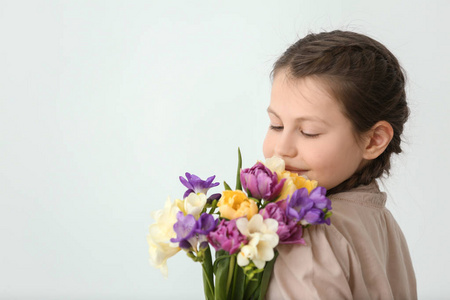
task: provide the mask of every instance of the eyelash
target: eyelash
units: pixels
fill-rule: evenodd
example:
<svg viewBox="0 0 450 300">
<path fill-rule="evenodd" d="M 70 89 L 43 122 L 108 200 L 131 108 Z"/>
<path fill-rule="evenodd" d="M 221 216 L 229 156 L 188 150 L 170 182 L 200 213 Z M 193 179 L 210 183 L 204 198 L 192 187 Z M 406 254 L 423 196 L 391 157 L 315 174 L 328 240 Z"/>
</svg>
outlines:
<svg viewBox="0 0 450 300">
<path fill-rule="evenodd" d="M 309 134 L 302 132 L 303 135 L 308 138 L 316 138 L 320 135 L 318 134 Z"/>
<path fill-rule="evenodd" d="M 302 135 L 308 138 L 315 138 L 319 136 L 319 134 L 311 134 L 305 133 L 302 131 L 301 130 Z M 281 131 L 285 128 L 282 126 L 276 126 L 270 125 L 270 129 L 276 131 Z"/>
<path fill-rule="evenodd" d="M 270 129 L 276 131 L 280 131 L 284 129 L 284 127 L 282 126 L 276 126 L 270 125 Z"/>
</svg>

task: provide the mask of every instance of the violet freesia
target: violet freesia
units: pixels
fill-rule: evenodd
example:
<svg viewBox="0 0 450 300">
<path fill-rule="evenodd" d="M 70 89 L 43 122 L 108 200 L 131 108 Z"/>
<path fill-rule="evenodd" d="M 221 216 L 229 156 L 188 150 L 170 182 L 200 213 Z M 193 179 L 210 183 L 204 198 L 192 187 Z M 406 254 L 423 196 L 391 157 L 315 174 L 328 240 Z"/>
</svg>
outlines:
<svg viewBox="0 0 450 300">
<path fill-rule="evenodd" d="M 329 219 L 325 220 L 324 219 L 325 215 L 324 211 L 316 208 L 313 208 L 307 212 L 304 217 L 301 223 L 305 225 L 310 224 L 318 224 L 327 223 L 329 226 L 330 221 Z"/>
<path fill-rule="evenodd" d="M 193 215 L 189 214 L 185 216 L 183 212 L 177 212 L 177 222 L 173 225 L 174 230 L 178 237 L 170 239 L 172 243 L 179 243 L 179 247 L 185 249 L 191 249 L 191 239 L 194 237 L 197 224 L 195 217 Z"/>
<path fill-rule="evenodd" d="M 303 235 L 302 226 L 297 219 L 290 217 L 286 216 L 286 207 L 287 205 L 286 200 L 270 203 L 263 209 L 259 212 L 263 217 L 265 219 L 270 218 L 275 219 L 278 223 L 278 228 L 277 233 L 279 237 L 279 244 L 305 244 L 304 240 L 301 235 Z"/>
<path fill-rule="evenodd" d="M 222 195 L 219 193 L 215 193 L 208 197 L 207 202 L 207 203 L 211 204 L 214 200 L 218 200 L 217 201 L 220 199 Z"/>
<path fill-rule="evenodd" d="M 198 226 L 197 225 L 196 233 L 200 235 L 206 235 L 217 227 L 217 222 L 211 214 L 203 213 L 200 217 L 197 222 Z"/>
<path fill-rule="evenodd" d="M 309 211 L 305 214 L 304 219 L 308 224 L 321 224 L 325 223 L 330 226 L 330 219 L 326 216 L 327 211 L 332 209 L 331 205 L 331 201 L 326 197 L 326 189 L 323 187 L 318 187 L 310 192 L 309 198 L 314 202 L 314 207 Z"/>
<path fill-rule="evenodd" d="M 179 178 L 181 182 L 184 186 L 188 188 L 188 189 L 184 194 L 183 198 L 186 198 L 191 193 L 201 193 L 206 194 L 209 189 L 213 187 L 217 186 L 220 184 L 217 182 L 213 183 L 215 176 L 210 177 L 205 180 L 200 179 L 199 177 L 193 174 L 187 172 L 185 173 L 186 179 L 184 177 L 180 176 Z"/>
<path fill-rule="evenodd" d="M 283 187 L 283 185 L 286 179 L 282 179 L 279 183 L 277 173 L 273 172 L 263 164 L 259 162 L 253 166 L 253 167 L 241 170 L 240 175 L 241 182 L 243 187 L 245 191 L 249 191 L 252 197 L 259 199 L 263 199 L 269 201 L 274 200 L 280 193 Z"/>
<path fill-rule="evenodd" d="M 178 222 L 175 223 L 173 227 L 177 237 L 171 239 L 171 243 L 179 243 L 179 247 L 186 250 L 192 250 L 197 251 L 197 247 L 199 243 L 206 241 L 206 236 L 210 231 L 214 230 L 216 226 L 216 222 L 213 216 L 209 214 L 202 214 L 197 221 L 194 216 L 190 214 L 185 216 L 183 212 L 177 212 L 177 218 Z"/>
<path fill-rule="evenodd" d="M 286 210 L 286 213 L 288 217 L 296 219 L 298 221 L 302 220 L 305 214 L 312 208 L 313 208 L 314 204 L 313 200 L 308 197 L 308 191 L 306 188 L 302 188 L 295 191 L 294 192 L 291 197 L 287 199 L 288 203 Z"/>
<path fill-rule="evenodd" d="M 295 219 L 301 222 L 302 225 L 315 224 L 321 224 L 325 223 L 329 225 L 330 221 L 327 214 L 328 210 L 331 210 L 331 201 L 326 196 L 326 189 L 322 187 L 317 187 L 308 195 L 307 189 L 303 188 L 295 191 L 290 199 L 288 199 L 288 204 L 286 208 L 286 212 L 287 216 Z"/>
<path fill-rule="evenodd" d="M 227 251 L 229 254 L 233 254 L 239 251 L 240 247 L 248 243 L 247 239 L 238 229 L 236 225 L 236 218 L 228 221 L 223 219 L 219 224 L 215 230 L 210 232 L 207 237 L 210 244 L 214 247 L 216 251 L 223 250 Z"/>
<path fill-rule="evenodd" d="M 206 248 L 208 243 L 207 239 L 207 235 L 217 227 L 217 222 L 211 214 L 209 214 L 203 213 L 197 221 L 198 226 L 197 227 L 196 232 L 198 239 L 198 243 L 200 248 Z"/>
<path fill-rule="evenodd" d="M 326 189 L 323 187 L 321 187 L 320 186 L 311 191 L 311 192 L 309 196 L 314 202 L 314 206 L 319 209 L 324 209 L 325 207 L 328 211 L 332 209 L 331 205 L 331 201 L 326 197 Z"/>
</svg>

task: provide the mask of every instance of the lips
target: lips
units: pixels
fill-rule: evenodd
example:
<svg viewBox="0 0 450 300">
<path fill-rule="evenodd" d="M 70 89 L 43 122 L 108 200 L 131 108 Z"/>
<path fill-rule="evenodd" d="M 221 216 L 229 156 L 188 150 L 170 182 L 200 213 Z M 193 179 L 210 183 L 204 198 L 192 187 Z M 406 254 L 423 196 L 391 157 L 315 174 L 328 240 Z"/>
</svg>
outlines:
<svg viewBox="0 0 450 300">
<path fill-rule="evenodd" d="M 287 166 L 286 165 L 285 170 L 290 172 L 292 173 L 296 173 L 301 175 L 305 174 L 308 170 L 300 169 L 293 168 L 289 166 Z"/>
</svg>

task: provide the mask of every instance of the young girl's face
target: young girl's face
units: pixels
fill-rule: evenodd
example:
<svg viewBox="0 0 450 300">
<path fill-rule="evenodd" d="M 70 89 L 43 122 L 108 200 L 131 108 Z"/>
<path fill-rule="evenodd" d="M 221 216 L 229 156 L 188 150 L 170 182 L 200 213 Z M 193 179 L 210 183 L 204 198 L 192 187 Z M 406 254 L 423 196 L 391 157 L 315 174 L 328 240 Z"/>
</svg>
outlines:
<svg viewBox="0 0 450 300">
<path fill-rule="evenodd" d="M 364 147 L 355 138 L 351 122 L 344 116 L 338 103 L 325 89 L 322 82 L 312 77 L 308 77 L 300 79 L 289 79 L 283 70 L 275 76 L 273 84 L 270 105 L 268 109 L 270 124 L 263 146 L 264 157 L 268 158 L 275 155 L 284 159 L 286 163 L 286 170 L 302 175 L 306 175 L 310 179 L 317 180 L 320 186 L 330 189 L 338 185 L 347 179 L 364 164 L 363 153 Z"/>
</svg>

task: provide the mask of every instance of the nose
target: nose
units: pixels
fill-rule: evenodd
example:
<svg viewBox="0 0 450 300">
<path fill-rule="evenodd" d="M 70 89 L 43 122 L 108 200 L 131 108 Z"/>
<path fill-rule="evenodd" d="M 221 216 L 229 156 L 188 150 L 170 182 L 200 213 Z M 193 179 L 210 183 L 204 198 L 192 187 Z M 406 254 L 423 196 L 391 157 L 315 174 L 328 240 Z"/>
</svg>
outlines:
<svg viewBox="0 0 450 300">
<path fill-rule="evenodd" d="M 286 132 L 283 132 L 277 142 L 275 148 L 275 154 L 280 157 L 283 158 L 285 157 L 292 158 L 296 156 L 298 152 L 295 137 L 290 134 Z"/>
</svg>

